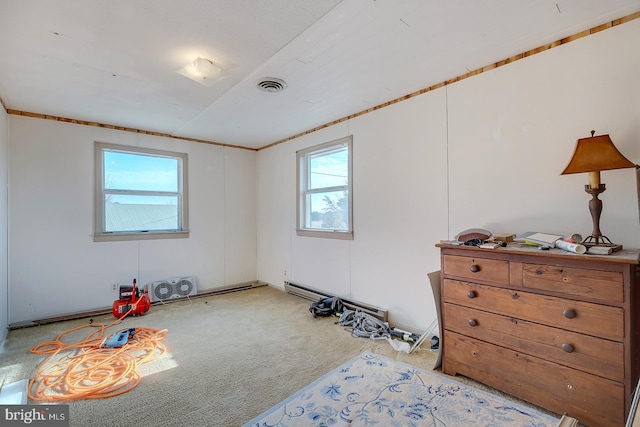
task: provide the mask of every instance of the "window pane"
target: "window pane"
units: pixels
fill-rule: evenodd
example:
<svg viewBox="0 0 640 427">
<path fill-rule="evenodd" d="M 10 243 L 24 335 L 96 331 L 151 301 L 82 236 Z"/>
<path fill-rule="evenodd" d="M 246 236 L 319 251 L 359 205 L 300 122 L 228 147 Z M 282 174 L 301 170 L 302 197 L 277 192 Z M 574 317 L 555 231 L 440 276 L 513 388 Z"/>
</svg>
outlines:
<svg viewBox="0 0 640 427">
<path fill-rule="evenodd" d="M 178 217 L 178 196 L 150 196 L 128 195 L 119 195 L 107 194 L 105 197 L 105 232 L 140 231 L 179 230 Z"/>
<path fill-rule="evenodd" d="M 307 220 L 306 228 L 315 229 L 338 230 L 345 231 L 349 231 L 348 217 L 348 191 L 336 191 L 334 192 L 315 193 L 307 196 L 308 200 L 309 213 Z"/>
<path fill-rule="evenodd" d="M 348 185 L 348 147 L 342 147 L 328 152 L 309 156 L 309 189 L 313 189 L 340 186 Z"/>
<path fill-rule="evenodd" d="M 178 192 L 178 159 L 172 158 L 160 157 L 111 151 L 104 151 L 104 188 L 111 190 L 163 191 Z"/>
<path fill-rule="evenodd" d="M 352 135 L 296 151 L 298 190 L 296 235 L 306 237 L 315 237 L 353 240 L 353 220 L 351 211 L 352 203 L 352 182 L 350 174 L 352 170 Z"/>
</svg>

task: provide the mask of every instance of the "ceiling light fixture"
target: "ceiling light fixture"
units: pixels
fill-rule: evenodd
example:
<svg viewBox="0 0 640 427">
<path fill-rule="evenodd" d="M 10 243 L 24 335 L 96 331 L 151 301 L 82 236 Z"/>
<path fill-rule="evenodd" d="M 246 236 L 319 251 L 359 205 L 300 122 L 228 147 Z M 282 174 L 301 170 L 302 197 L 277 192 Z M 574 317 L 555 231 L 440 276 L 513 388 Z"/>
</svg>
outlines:
<svg viewBox="0 0 640 427">
<path fill-rule="evenodd" d="M 211 60 L 199 57 L 195 61 L 176 71 L 177 73 L 189 78 L 205 86 L 210 86 L 214 84 L 217 76 L 221 74 L 222 69 L 214 64 Z"/>
</svg>

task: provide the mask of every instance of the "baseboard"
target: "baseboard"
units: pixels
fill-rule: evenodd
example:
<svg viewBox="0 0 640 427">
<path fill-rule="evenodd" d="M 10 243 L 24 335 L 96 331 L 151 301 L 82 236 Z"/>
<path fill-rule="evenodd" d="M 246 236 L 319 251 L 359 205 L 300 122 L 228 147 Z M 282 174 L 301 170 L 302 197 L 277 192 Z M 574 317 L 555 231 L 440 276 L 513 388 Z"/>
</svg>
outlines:
<svg viewBox="0 0 640 427">
<path fill-rule="evenodd" d="M 8 325 L 9 330 L 25 328 L 63 321 L 72 320 L 108 314 L 112 313 L 112 307 L 105 307 L 91 310 L 71 313 L 46 318 L 14 323 Z M 257 281 L 244 282 L 220 288 L 213 289 L 209 291 L 204 291 L 187 297 L 175 298 L 163 301 L 158 301 L 151 303 L 152 306 L 172 303 L 187 300 L 222 294 L 261 287 L 267 286 L 266 282 Z"/>
<path fill-rule="evenodd" d="M 388 318 L 388 311 L 384 309 L 346 299 L 339 297 L 347 308 L 354 309 L 358 308 L 374 316 L 383 321 L 388 322 L 394 328 L 415 334 L 419 336 L 427 334 L 429 338 L 434 335 L 439 335 L 438 330 L 438 317 L 434 319 L 426 330 L 420 329 L 413 326 L 395 322 L 390 322 Z M 312 301 L 316 301 L 321 298 L 327 298 L 334 295 L 310 287 L 301 285 L 292 282 L 284 281 L 284 291 L 290 294 Z M 269 285 L 276 289 L 283 290 L 282 288 L 274 285 Z"/>
<path fill-rule="evenodd" d="M 323 291 L 322 291 L 306 286 L 286 281 L 284 283 L 285 290 L 289 293 L 309 300 L 316 301 L 321 298 L 326 298 L 335 296 Z M 386 309 L 381 308 L 359 302 L 345 298 L 336 295 L 342 302 L 344 306 L 352 310 L 359 309 L 385 322 L 388 320 L 388 313 Z"/>
</svg>

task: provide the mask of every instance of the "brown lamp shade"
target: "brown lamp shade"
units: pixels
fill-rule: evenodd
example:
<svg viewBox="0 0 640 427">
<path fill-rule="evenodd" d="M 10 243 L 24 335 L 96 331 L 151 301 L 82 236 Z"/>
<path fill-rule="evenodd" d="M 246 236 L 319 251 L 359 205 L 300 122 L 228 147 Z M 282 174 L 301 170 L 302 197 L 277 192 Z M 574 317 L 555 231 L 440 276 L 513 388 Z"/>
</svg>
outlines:
<svg viewBox="0 0 640 427">
<path fill-rule="evenodd" d="M 600 171 L 636 167 L 633 163 L 623 156 L 616 148 L 608 135 L 594 136 L 595 131 L 591 130 L 591 138 L 578 139 L 572 158 L 562 174 L 589 173 L 589 185 L 585 185 L 585 191 L 593 197 L 589 202 L 589 209 L 592 217 L 593 225 L 592 235 L 583 240 L 582 245 L 595 246 L 604 246 L 621 248 L 621 246 L 613 244 L 609 239 L 601 233 L 599 225 L 602 208 L 602 202 L 597 196 L 606 190 L 605 184 L 600 184 Z"/>
<path fill-rule="evenodd" d="M 635 167 L 635 164 L 630 161 L 619 152 L 608 135 L 593 136 L 592 130 L 592 137 L 580 139 L 577 142 L 574 153 L 569 163 L 565 169 L 561 174 L 566 174 L 581 173 Z"/>
</svg>

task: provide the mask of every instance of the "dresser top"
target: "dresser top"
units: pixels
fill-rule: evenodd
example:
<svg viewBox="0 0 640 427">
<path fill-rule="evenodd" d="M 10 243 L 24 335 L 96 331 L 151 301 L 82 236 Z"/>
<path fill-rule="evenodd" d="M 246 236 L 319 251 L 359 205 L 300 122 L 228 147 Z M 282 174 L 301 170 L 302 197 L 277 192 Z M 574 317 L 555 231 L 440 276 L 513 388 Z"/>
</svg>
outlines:
<svg viewBox="0 0 640 427">
<path fill-rule="evenodd" d="M 489 253 L 500 253 L 524 255 L 547 257 L 554 257 L 611 262 L 615 262 L 629 264 L 638 264 L 640 261 L 640 249 L 623 249 L 608 255 L 578 254 L 555 248 L 551 248 L 547 250 L 542 250 L 535 246 L 522 243 L 511 242 L 505 247 L 500 247 L 493 249 L 447 243 L 442 243 L 436 244 L 437 247 L 445 249 L 459 249 Z"/>
</svg>

